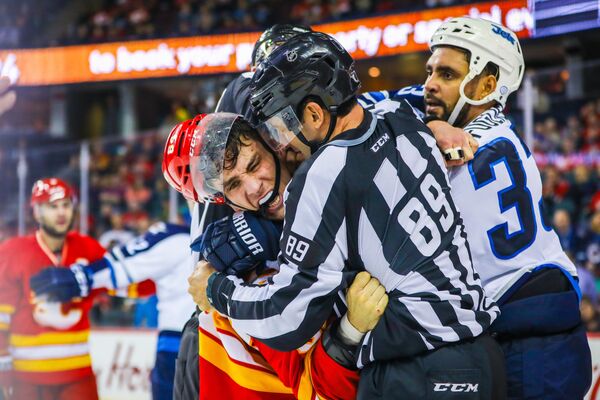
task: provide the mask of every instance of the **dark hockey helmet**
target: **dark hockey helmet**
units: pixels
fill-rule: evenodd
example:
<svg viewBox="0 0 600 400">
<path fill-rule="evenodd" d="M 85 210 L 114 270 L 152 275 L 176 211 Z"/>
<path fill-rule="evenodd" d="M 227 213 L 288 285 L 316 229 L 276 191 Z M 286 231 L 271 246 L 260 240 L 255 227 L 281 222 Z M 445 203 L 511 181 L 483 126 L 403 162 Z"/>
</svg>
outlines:
<svg viewBox="0 0 600 400">
<path fill-rule="evenodd" d="M 354 60 L 338 41 L 326 34 L 318 32 L 309 32 L 294 37 L 273 51 L 259 66 L 253 76 L 250 88 L 251 95 L 250 100 L 252 109 L 259 121 L 259 130 L 269 145 L 278 150 L 286 146 L 296 136 L 306 144 L 306 140 L 301 133 L 300 119 L 298 116 L 300 104 L 309 96 L 318 98 L 332 115 L 336 116 L 338 107 L 355 96 L 360 88 L 360 83 L 354 67 Z"/>
<path fill-rule="evenodd" d="M 290 24 L 276 24 L 263 32 L 255 44 L 252 54 L 252 65 L 256 66 L 275 48 L 283 44 L 296 35 L 303 33 L 312 32 L 312 30 L 309 26 Z"/>
</svg>

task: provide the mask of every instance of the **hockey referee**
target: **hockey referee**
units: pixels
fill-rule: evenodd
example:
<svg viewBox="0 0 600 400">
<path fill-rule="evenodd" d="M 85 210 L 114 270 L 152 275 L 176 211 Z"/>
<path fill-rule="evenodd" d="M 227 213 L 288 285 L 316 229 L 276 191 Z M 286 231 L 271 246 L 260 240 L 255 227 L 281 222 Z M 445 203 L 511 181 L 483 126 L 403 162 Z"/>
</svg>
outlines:
<svg viewBox="0 0 600 400">
<path fill-rule="evenodd" d="M 246 285 L 241 280 L 205 269 L 206 289 L 206 300 L 196 301 L 205 308 L 212 307 L 229 316 L 236 330 L 247 333 L 280 350 L 290 350 L 302 346 L 319 328 L 332 311 L 333 299 L 338 291 L 345 288 L 356 272 L 366 269 L 386 287 L 390 298 L 389 306 L 375 329 L 365 335 L 356 351 L 357 364 L 362 370 L 358 398 L 421 398 L 502 399 L 506 393 L 502 352 L 497 343 L 484 333 L 498 315 L 498 306 L 484 294 L 479 277 L 473 269 L 463 224 L 452 199 L 443 159 L 428 128 L 417 118 L 408 104 L 372 113 L 365 111 L 355 100 L 360 85 L 352 58 L 336 40 L 324 34 L 313 32 L 299 35 L 277 49 L 259 66 L 253 78 L 251 103 L 262 134 L 277 151 L 290 145 L 310 157 L 297 171 L 286 190 L 284 231 L 281 239 L 280 272 L 266 285 Z M 248 200 L 226 191 L 222 194 L 234 204 Z M 258 202 L 271 201 L 272 194 L 268 189 Z M 204 176 L 202 182 L 211 183 L 218 177 Z M 193 172 L 211 175 L 212 168 Z"/>
</svg>

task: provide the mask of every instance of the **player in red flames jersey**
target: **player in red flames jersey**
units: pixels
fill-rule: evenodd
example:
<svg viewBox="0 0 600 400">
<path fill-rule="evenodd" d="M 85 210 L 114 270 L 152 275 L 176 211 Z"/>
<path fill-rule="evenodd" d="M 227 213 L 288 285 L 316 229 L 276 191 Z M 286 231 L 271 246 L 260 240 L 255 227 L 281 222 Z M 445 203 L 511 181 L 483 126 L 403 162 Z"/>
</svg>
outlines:
<svg viewBox="0 0 600 400">
<path fill-rule="evenodd" d="M 71 230 L 75 214 L 76 198 L 74 191 L 68 184 L 57 178 L 37 180 L 33 187 L 31 201 L 35 219 L 40 226 L 34 234 L 9 240 L 0 245 L 0 382 L 5 398 L 36 400 L 93 400 L 98 399 L 95 377 L 92 371 L 88 345 L 89 327 L 88 311 L 92 305 L 92 295 L 67 303 L 53 302 L 49 299 L 35 298 L 30 289 L 30 278 L 45 267 L 52 266 L 60 267 L 77 263 L 83 264 L 100 259 L 106 252 L 96 240 Z"/>
</svg>

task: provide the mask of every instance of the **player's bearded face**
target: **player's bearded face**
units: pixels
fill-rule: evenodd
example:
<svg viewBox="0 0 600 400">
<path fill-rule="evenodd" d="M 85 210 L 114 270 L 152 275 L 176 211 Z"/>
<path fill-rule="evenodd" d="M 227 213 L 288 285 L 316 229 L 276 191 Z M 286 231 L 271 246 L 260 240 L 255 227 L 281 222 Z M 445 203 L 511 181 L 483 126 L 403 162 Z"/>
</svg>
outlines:
<svg viewBox="0 0 600 400">
<path fill-rule="evenodd" d="M 448 120 L 452 112 L 460 97 L 459 88 L 464 78 L 468 73 L 469 69 L 469 65 L 464 54 L 460 51 L 449 47 L 439 47 L 434 50 L 426 65 L 427 77 L 425 84 L 425 111 L 427 115 L 433 115 L 445 121 Z M 462 109 L 454 124 L 456 126 L 462 126 L 465 121 L 471 107 L 469 104 L 465 104 Z M 472 98 L 475 86 L 473 80 L 465 86 L 465 94 Z"/>
<path fill-rule="evenodd" d="M 241 147 L 235 165 L 229 168 L 225 168 L 223 172 L 223 190 L 226 197 L 236 205 L 247 210 L 258 210 L 263 203 L 268 200 L 274 188 L 276 173 L 275 161 L 272 154 L 260 143 L 248 138 Z M 278 195 L 266 210 L 266 216 L 271 219 L 284 219 L 283 195 L 285 187 L 292 177 L 286 165 L 283 161 L 281 167 Z M 234 210 L 238 208 L 233 206 Z"/>
<path fill-rule="evenodd" d="M 64 237 L 71 228 L 74 220 L 74 205 L 71 199 L 62 199 L 51 202 L 40 204 L 36 212 L 36 218 L 42 230 L 49 235 L 55 237 Z"/>
</svg>

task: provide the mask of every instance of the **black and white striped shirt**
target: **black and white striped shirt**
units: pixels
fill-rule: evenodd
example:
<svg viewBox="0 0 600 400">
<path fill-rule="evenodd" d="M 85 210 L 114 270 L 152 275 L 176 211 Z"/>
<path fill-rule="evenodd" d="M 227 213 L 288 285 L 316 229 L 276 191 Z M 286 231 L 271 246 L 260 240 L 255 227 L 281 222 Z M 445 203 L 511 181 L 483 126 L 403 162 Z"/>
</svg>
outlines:
<svg viewBox="0 0 600 400">
<path fill-rule="evenodd" d="M 234 277 L 217 275 L 209 289 L 215 309 L 228 315 L 237 331 L 247 333 L 280 350 L 291 350 L 299 347 L 315 333 L 331 313 L 336 292 L 347 287 L 355 272 L 366 269 L 385 286 L 390 296 L 389 305 L 376 328 L 363 338 L 358 363 L 359 367 L 373 361 L 406 357 L 481 334 L 498 315 L 498 308 L 483 292 L 478 275 L 474 272 L 462 220 L 453 203 L 443 160 L 429 131 L 405 104 L 391 103 L 388 110 L 379 109 L 375 115 L 368 112 L 359 127 L 342 133 L 302 165 L 287 188 L 284 232 L 281 239 L 280 272 L 265 286 L 249 285 Z"/>
</svg>

